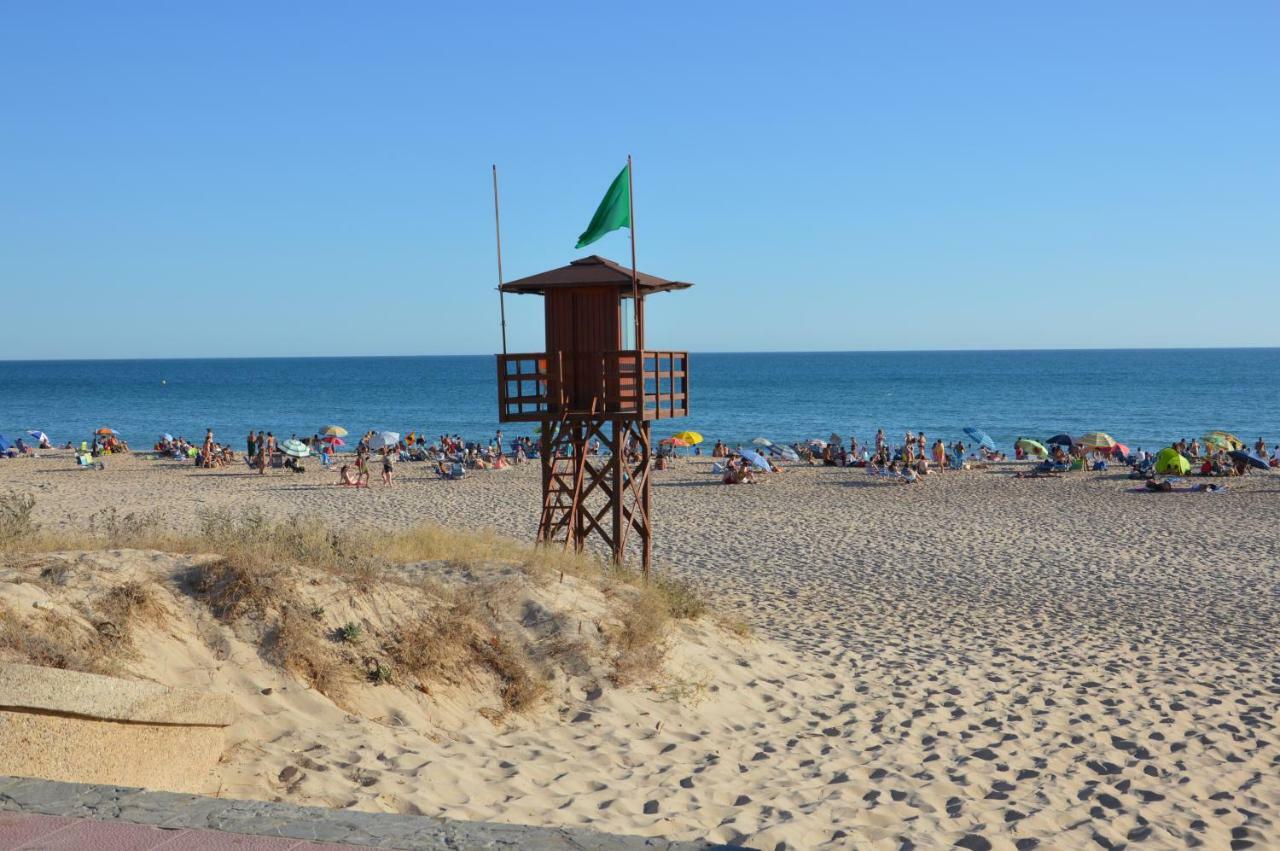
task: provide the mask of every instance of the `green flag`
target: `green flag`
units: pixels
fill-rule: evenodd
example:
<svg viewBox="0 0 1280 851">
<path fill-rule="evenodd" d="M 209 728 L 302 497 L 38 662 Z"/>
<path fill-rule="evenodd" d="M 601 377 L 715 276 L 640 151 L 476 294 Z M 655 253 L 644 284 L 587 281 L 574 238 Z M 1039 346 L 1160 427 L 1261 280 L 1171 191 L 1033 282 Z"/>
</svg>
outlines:
<svg viewBox="0 0 1280 851">
<path fill-rule="evenodd" d="M 622 170 L 611 184 L 585 231 L 581 234 L 575 247 L 580 249 L 599 239 L 606 234 L 620 228 L 631 226 L 629 176 L 629 163 Z"/>
</svg>

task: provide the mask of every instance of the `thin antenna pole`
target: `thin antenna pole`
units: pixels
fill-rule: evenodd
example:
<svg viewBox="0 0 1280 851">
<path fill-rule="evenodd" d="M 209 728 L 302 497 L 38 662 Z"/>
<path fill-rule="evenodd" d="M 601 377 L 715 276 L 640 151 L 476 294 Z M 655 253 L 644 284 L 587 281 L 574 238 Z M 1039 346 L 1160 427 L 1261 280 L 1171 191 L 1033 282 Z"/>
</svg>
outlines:
<svg viewBox="0 0 1280 851">
<path fill-rule="evenodd" d="M 507 344 L 504 293 L 502 289 L 503 282 L 502 252 L 500 226 L 498 178 L 496 164 L 492 166 L 494 202 L 496 247 L 497 255 L 498 289 L 500 301 L 500 311 L 502 342 L 502 354 L 507 355 Z M 634 246 L 633 248 L 633 262 L 634 260 Z"/>
<path fill-rule="evenodd" d="M 638 287 L 638 275 L 636 261 L 635 221 L 634 210 L 634 199 L 632 157 L 628 153 L 628 189 L 631 254 L 633 301 L 633 313 L 635 329 L 635 336 L 634 343 L 637 350 L 642 349 L 640 310 Z"/>
</svg>

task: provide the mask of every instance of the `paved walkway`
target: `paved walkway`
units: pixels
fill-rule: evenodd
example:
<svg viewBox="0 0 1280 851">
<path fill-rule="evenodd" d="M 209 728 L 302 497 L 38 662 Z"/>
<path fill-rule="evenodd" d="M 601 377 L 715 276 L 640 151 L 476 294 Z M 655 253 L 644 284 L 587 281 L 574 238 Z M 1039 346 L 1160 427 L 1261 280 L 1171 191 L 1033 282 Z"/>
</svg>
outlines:
<svg viewBox="0 0 1280 851">
<path fill-rule="evenodd" d="M 83 851 L 88 848 L 106 851 L 149 851 L 154 848 L 169 851 L 218 851 L 235 848 L 241 851 L 348 851 L 362 846 L 312 843 L 293 839 L 229 833 L 211 830 L 169 829 L 120 822 L 22 813 L 0 812 L 0 851 Z"/>
<path fill-rule="evenodd" d="M 686 851 L 726 847 L 602 833 L 580 828 L 551 828 L 306 807 L 259 801 L 242 801 L 93 784 L 79 784 L 0 776 L 0 850 L 50 851 L 92 849 L 103 851 L 142 851 L 149 848 L 170 851 L 242 849 L 246 851 L 341 851 L 355 846 L 430 851 L 457 851 L 461 849 L 545 849 L 549 851 Z"/>
</svg>

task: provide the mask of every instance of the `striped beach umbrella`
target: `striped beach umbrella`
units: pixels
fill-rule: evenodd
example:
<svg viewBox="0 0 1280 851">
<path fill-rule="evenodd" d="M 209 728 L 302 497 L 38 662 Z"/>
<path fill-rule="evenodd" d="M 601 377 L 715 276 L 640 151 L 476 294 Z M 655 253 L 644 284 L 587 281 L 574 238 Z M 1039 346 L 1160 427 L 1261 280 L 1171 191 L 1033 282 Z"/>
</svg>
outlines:
<svg viewBox="0 0 1280 851">
<path fill-rule="evenodd" d="M 1081 436 L 1078 443 L 1088 449 L 1108 450 L 1112 449 L 1118 443 L 1112 437 L 1103 432 L 1090 432 Z"/>
</svg>

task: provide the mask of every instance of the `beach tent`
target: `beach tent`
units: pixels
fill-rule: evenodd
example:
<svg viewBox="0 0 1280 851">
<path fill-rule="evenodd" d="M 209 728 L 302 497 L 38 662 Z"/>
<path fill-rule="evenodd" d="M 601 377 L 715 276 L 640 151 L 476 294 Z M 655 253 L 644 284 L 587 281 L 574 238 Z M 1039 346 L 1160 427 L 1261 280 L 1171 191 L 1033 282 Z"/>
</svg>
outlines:
<svg viewBox="0 0 1280 851">
<path fill-rule="evenodd" d="M 1048 446 L 1061 446 L 1069 448 L 1076 443 L 1075 438 L 1068 434 L 1064 433 L 1059 433 L 1045 440 L 1044 444 Z"/>
<path fill-rule="evenodd" d="M 8 438 L 1 434 L 0 435 L 0 453 L 6 452 L 10 449 L 12 444 Z"/>
<path fill-rule="evenodd" d="M 1165 474 L 1186 475 L 1190 469 L 1190 462 L 1170 446 L 1160 451 L 1156 457 L 1155 469 L 1157 473 Z"/>
</svg>

